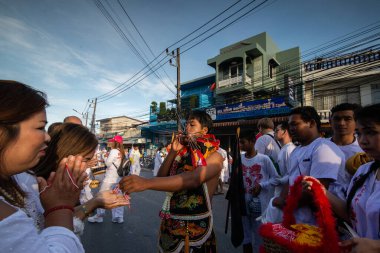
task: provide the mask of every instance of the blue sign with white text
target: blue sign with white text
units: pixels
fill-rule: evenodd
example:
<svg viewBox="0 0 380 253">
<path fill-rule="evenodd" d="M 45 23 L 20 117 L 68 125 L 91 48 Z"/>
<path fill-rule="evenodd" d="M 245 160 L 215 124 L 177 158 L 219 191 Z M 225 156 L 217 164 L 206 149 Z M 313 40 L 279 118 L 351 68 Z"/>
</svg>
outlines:
<svg viewBox="0 0 380 253">
<path fill-rule="evenodd" d="M 277 115 L 281 115 L 290 113 L 291 108 L 286 105 L 284 98 L 280 97 L 281 98 L 272 98 L 268 99 L 245 102 L 216 107 L 214 113 L 216 114 L 214 120 L 221 120 L 238 118 L 253 117 L 263 117 Z"/>
</svg>

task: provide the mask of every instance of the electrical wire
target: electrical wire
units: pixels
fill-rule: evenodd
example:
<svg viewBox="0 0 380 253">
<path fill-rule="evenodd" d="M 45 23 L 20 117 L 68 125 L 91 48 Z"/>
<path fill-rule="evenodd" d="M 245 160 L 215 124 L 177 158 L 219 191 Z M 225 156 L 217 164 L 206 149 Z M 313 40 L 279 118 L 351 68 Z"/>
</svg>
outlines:
<svg viewBox="0 0 380 253">
<path fill-rule="evenodd" d="M 125 91 L 125 89 L 121 89 L 121 90 L 115 92 L 115 90 L 120 88 L 120 86 L 111 91 L 106 94 L 104 94 L 98 97 L 99 98 L 104 98 L 101 96 L 108 96 L 107 98 L 111 96 L 113 97 Z M 157 64 L 153 65 L 155 66 L 159 64 L 165 60 L 166 58 L 165 56 L 164 58 L 160 60 Z M 153 61 L 149 62 L 151 63 L 159 57 L 156 57 Z M 130 79 L 129 80 L 123 83 L 124 86 Z M 140 70 L 139 73 L 140 73 L 144 70 Z M 244 16 L 248 14 L 249 13 L 245 13 Z M 234 22 L 236 22 L 239 18 L 238 19 L 233 21 Z M 197 39 L 200 35 L 196 37 Z M 265 2 L 267 1 L 269 0 L 265 0 Z M 145 69 L 147 66 L 144 67 L 144 68 Z M 214 35 L 217 33 L 212 34 Z M 144 74 L 147 73 L 146 71 Z M 225 18 L 224 22 L 226 20 Z M 220 21 L 219 25 L 221 23 Z M 163 53 L 159 54 L 162 55 L 162 54 Z M 253 2 L 255 1 L 250 1 Z M 162 66 L 161 64 L 160 66 Z M 144 79 L 143 77 L 142 79 Z"/>
</svg>

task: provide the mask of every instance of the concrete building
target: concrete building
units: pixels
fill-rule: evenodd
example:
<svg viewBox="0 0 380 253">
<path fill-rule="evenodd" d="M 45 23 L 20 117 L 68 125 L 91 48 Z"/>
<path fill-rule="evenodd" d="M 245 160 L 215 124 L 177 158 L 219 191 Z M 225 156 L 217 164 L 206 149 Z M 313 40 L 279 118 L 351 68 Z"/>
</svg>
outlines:
<svg viewBox="0 0 380 253">
<path fill-rule="evenodd" d="M 116 135 L 119 135 L 123 137 L 123 141 L 126 147 L 130 147 L 134 143 L 140 144 L 144 146 L 146 142 L 145 138 L 141 136 L 141 131 L 139 127 L 140 126 L 146 123 L 146 122 L 140 120 L 125 116 L 117 116 L 119 117 L 114 117 L 98 120 L 99 124 L 99 134 L 98 134 L 101 143 L 106 143 L 108 139 L 109 139 Z"/>
<path fill-rule="evenodd" d="M 319 113 L 323 123 L 327 123 L 330 116 L 330 109 L 336 105 L 345 102 L 361 104 L 362 106 L 380 102 L 380 51 L 376 50 L 359 51 L 334 57 L 324 58 L 319 58 L 303 63 L 303 70 L 304 94 L 303 104 L 315 107 Z"/>
<path fill-rule="evenodd" d="M 206 110 L 212 117 L 214 121 L 215 133 L 222 141 L 222 146 L 227 148 L 235 137 L 235 131 L 238 126 L 256 129 L 257 120 L 262 117 L 273 117 L 274 121 L 283 121 L 290 110 L 291 106 L 298 105 L 302 95 L 301 76 L 300 51 L 298 47 L 281 51 L 266 33 L 262 33 L 221 49 L 219 54 L 206 62 L 215 69 L 215 73 L 204 77 L 197 78 L 181 84 L 181 94 L 182 110 L 186 112 L 196 109 Z M 151 116 L 149 126 L 143 127 L 143 135 L 152 140 L 153 145 L 164 143 L 171 138 L 171 133 L 177 130 L 175 118 L 170 122 L 158 122 L 156 116 Z M 157 107 L 153 111 L 158 112 Z M 172 103 L 177 102 L 173 99 Z"/>
<path fill-rule="evenodd" d="M 221 141 L 223 147 L 228 148 L 234 139 L 237 127 L 248 128 L 256 131 L 257 120 L 263 117 L 271 117 L 275 123 L 287 120 L 291 108 L 295 106 L 306 105 L 314 106 L 321 116 L 324 129 L 328 131 L 329 125 L 330 109 L 337 104 L 345 102 L 356 103 L 363 105 L 374 103 L 380 103 L 380 58 L 379 51 L 374 50 L 360 51 L 328 58 L 317 57 L 313 60 L 301 63 L 300 49 L 296 47 L 281 51 L 265 32 L 220 49 L 219 55 L 207 60 L 207 64 L 215 69 L 215 74 L 198 78 L 181 84 L 181 90 L 182 110 L 187 111 L 195 109 L 205 110 L 212 116 L 214 123 L 214 132 Z M 153 147 L 158 142 L 164 143 L 171 139 L 171 134 L 177 130 L 176 121 L 158 122 L 156 115 L 152 114 L 149 126 L 142 127 L 143 135 L 152 140 Z M 175 105 L 176 101 L 172 99 L 170 103 Z"/>
<path fill-rule="evenodd" d="M 294 94 L 301 94 L 295 90 L 302 90 L 299 86 L 291 87 L 296 83 L 300 83 L 301 79 L 300 51 L 298 47 L 281 51 L 266 32 L 262 33 L 221 49 L 220 54 L 212 58 L 207 61 L 208 65 L 214 68 L 216 77 L 215 104 L 216 106 L 256 100 L 288 95 L 289 85 Z M 297 100 L 296 96 L 293 100 Z"/>
<path fill-rule="evenodd" d="M 214 97 L 215 101 L 214 106 L 207 109 L 208 113 L 213 116 L 215 131 L 222 143 L 228 143 L 228 147 L 235 138 L 236 127 L 248 128 L 257 131 L 256 125 L 259 118 L 266 117 L 271 117 L 276 122 L 286 120 L 291 107 L 299 105 L 302 99 L 302 87 L 300 53 L 300 49 L 297 47 L 285 50 L 280 50 L 269 35 L 265 32 L 220 49 L 219 55 L 207 60 L 208 65 L 215 69 L 216 85 Z"/>
<path fill-rule="evenodd" d="M 215 75 L 213 74 L 182 83 L 180 87 L 181 93 L 181 99 L 183 116 L 181 121 L 183 126 L 185 125 L 185 120 L 186 116 L 191 110 L 198 109 L 204 110 L 214 105 L 214 92 L 212 87 L 215 82 Z M 158 120 L 158 115 L 159 111 L 157 103 L 155 102 L 156 108 L 150 108 L 150 118 L 149 125 L 141 126 L 142 135 L 148 140 L 152 140 L 148 148 L 153 150 L 156 149 L 159 143 L 165 144 L 171 140 L 173 132 L 177 132 L 177 122 L 176 113 L 172 113 L 171 120 L 163 121 Z M 173 108 L 175 111 L 175 106 L 176 100 L 174 99 L 167 102 L 167 109 L 171 111 Z"/>
</svg>

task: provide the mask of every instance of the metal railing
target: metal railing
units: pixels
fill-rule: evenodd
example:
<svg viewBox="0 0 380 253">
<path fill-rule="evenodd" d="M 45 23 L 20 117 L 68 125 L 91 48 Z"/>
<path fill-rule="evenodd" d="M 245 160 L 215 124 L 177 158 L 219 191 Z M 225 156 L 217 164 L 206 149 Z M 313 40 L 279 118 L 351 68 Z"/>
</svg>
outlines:
<svg viewBox="0 0 380 253">
<path fill-rule="evenodd" d="M 331 111 L 329 110 L 317 110 L 317 112 L 319 115 L 321 119 L 321 122 L 324 123 L 329 121 L 331 115 Z"/>
<path fill-rule="evenodd" d="M 219 81 L 218 84 L 218 88 L 227 87 L 235 84 L 242 83 L 242 75 L 240 75 L 235 77 L 234 77 Z"/>
</svg>

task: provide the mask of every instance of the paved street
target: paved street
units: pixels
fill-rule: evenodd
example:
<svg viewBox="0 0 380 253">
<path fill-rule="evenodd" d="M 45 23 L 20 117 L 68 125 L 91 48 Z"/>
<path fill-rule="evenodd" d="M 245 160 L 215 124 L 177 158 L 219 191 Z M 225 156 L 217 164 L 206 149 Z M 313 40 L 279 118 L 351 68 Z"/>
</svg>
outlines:
<svg viewBox="0 0 380 253">
<path fill-rule="evenodd" d="M 147 191 L 146 192 L 138 193 L 132 195 L 131 205 L 130 209 L 126 208 L 124 217 L 125 221 L 123 224 L 116 224 L 111 222 L 111 214 L 108 210 L 103 223 L 92 223 L 86 222 L 84 234 L 82 237 L 82 242 L 87 253 L 94 253 L 111 252 L 115 253 L 128 252 L 128 253 L 157 252 L 157 241 L 158 229 L 160 221 L 158 214 L 163 202 L 165 194 L 163 192 Z M 216 232 L 218 247 L 218 252 L 222 253 L 233 252 L 242 252 L 241 248 L 235 249 L 230 242 L 230 235 L 224 234 L 224 227 L 226 214 L 227 202 L 223 195 L 216 195 L 213 199 L 213 208 L 215 220 L 214 228 Z M 142 170 L 142 176 L 147 177 L 152 177 L 152 172 L 148 170 Z"/>
</svg>

